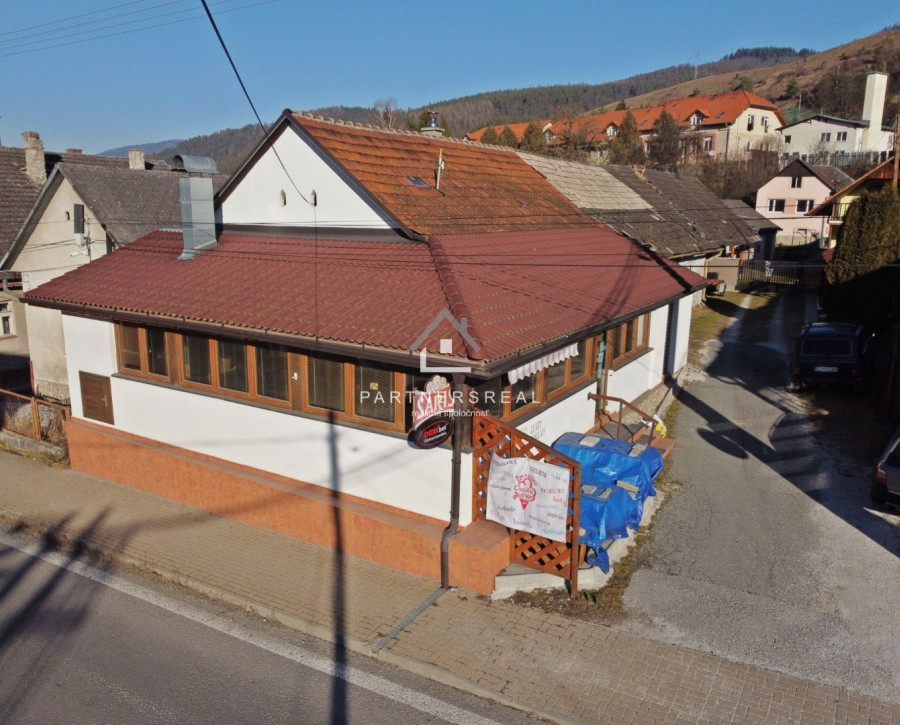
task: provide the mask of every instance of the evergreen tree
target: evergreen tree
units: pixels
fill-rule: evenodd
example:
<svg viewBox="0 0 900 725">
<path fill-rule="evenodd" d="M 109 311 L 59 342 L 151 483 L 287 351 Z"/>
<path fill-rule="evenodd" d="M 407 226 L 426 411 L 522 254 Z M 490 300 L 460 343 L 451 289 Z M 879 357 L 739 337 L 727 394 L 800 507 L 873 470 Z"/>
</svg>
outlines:
<svg viewBox="0 0 900 725">
<path fill-rule="evenodd" d="M 628 106 L 627 101 L 623 99 L 623 100 L 619 101 L 619 102 L 615 108 L 615 110 L 627 110 Z"/>
<path fill-rule="evenodd" d="M 499 145 L 515 148 L 518 146 L 518 139 L 515 133 L 511 130 L 509 126 L 505 126 L 501 133 L 498 140 Z"/>
<path fill-rule="evenodd" d="M 614 164 L 633 165 L 642 164 L 646 161 L 639 130 L 634 114 L 629 110 L 625 115 L 616 136 L 609 145 L 609 161 Z"/>
<path fill-rule="evenodd" d="M 480 143 L 484 144 L 495 145 L 499 145 L 500 138 L 496 131 L 493 127 L 488 127 L 482 135 L 480 139 Z"/>
<path fill-rule="evenodd" d="M 650 162 L 655 168 L 676 173 L 681 155 L 681 130 L 676 120 L 667 110 L 663 110 L 653 127 L 654 134 L 649 143 L 648 153 Z"/>
<path fill-rule="evenodd" d="M 546 135 L 537 122 L 531 122 L 526 128 L 523 137 L 521 148 L 526 151 L 534 153 L 542 154 L 547 152 L 547 142 Z"/>
<path fill-rule="evenodd" d="M 799 85 L 796 78 L 792 78 L 785 89 L 784 94 L 784 98 L 793 98 L 797 97 L 800 91 Z"/>
<path fill-rule="evenodd" d="M 834 318 L 864 322 L 872 329 L 877 329 L 885 323 L 890 310 L 890 303 L 897 291 L 897 269 L 885 266 L 900 261 L 900 198 L 895 188 L 889 185 L 880 190 L 865 192 L 851 204 L 843 220 L 841 235 L 836 246 L 834 257 L 826 272 L 827 282 L 826 299 L 829 315 Z"/>
</svg>

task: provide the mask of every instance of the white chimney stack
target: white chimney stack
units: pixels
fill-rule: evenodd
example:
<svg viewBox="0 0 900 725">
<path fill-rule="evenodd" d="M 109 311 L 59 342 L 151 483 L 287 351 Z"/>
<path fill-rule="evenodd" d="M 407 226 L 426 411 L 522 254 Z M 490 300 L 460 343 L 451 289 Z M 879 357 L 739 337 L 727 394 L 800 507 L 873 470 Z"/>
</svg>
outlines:
<svg viewBox="0 0 900 725">
<path fill-rule="evenodd" d="M 139 149 L 131 149 L 128 151 L 129 169 L 136 170 L 145 170 L 146 166 L 145 161 L 145 154 L 143 150 Z"/>
<path fill-rule="evenodd" d="M 878 132 L 882 130 L 884 108 L 888 76 L 883 72 L 871 71 L 867 76 L 862 119 L 868 122 L 870 131 Z"/>
</svg>

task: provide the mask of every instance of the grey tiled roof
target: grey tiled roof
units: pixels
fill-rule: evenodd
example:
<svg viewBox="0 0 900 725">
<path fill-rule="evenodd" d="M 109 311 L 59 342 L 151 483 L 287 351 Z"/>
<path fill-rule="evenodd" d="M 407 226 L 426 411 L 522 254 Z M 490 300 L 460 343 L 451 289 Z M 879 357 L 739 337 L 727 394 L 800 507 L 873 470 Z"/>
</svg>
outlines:
<svg viewBox="0 0 900 725">
<path fill-rule="evenodd" d="M 29 214 L 40 193 L 41 185 L 36 183 L 26 174 L 25 148 L 0 147 L 0 260 L 14 243 L 15 238 Z M 127 158 L 94 156 L 75 153 L 44 151 L 45 168 L 48 177 L 57 163 L 65 163 L 73 168 L 89 165 L 101 169 L 128 169 L 129 162 Z M 165 163 L 157 161 L 147 161 L 145 165 L 147 169 L 168 168 Z"/>
<path fill-rule="evenodd" d="M 605 170 L 603 166 L 591 165 L 520 152 L 519 155 L 528 163 L 542 174 L 560 191 L 581 209 L 608 208 L 622 210 L 643 210 L 650 209 L 651 205 Z"/>
<path fill-rule="evenodd" d="M 779 231 L 781 227 L 771 220 L 760 213 L 740 199 L 722 199 L 722 203 L 734 213 L 747 223 L 748 226 L 755 231 L 770 229 Z"/>
<path fill-rule="evenodd" d="M 522 158 L 544 175 L 553 185 L 595 220 L 650 246 L 669 257 L 712 253 L 726 246 L 754 243 L 760 239 L 750 227 L 697 179 L 649 169 L 640 173 L 631 167 L 611 165 L 602 166 L 520 153 Z"/>
<path fill-rule="evenodd" d="M 40 185 L 34 183 L 25 172 L 25 151 L 20 148 L 0 147 L 0 260 L 8 250 L 40 192 Z"/>
<path fill-rule="evenodd" d="M 608 165 L 607 170 L 653 206 L 653 215 L 645 218 L 633 213 L 623 216 L 619 211 L 598 209 L 589 211 L 592 217 L 652 246 L 669 257 L 712 253 L 726 246 L 754 243 L 760 239 L 750 227 L 729 209 L 697 179 L 650 169 L 639 172 L 632 167 Z"/>
<path fill-rule="evenodd" d="M 853 182 L 853 178 L 838 167 L 830 165 L 812 165 L 811 167 L 814 171 L 826 184 L 830 186 L 832 192 L 844 187 Z"/>
<path fill-rule="evenodd" d="M 64 163 L 58 168 L 118 244 L 127 244 L 154 230 L 166 227 L 179 227 L 181 223 L 181 212 L 179 190 L 179 180 L 184 174 L 172 171 L 137 170 Z M 227 177 L 218 174 L 213 180 L 214 188 L 218 188 Z"/>
</svg>

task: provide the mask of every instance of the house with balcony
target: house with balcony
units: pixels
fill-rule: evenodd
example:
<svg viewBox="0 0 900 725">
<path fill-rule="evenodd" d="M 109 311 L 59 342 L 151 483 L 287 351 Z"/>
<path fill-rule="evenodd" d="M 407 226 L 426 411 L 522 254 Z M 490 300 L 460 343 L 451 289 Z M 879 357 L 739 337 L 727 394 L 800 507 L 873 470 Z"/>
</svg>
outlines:
<svg viewBox="0 0 900 725">
<path fill-rule="evenodd" d="M 851 204 L 863 193 L 867 191 L 876 191 L 893 182 L 894 174 L 894 157 L 892 156 L 862 176 L 838 189 L 810 211 L 810 216 L 825 218 L 830 247 L 835 246 L 839 240 L 844 219 Z"/>
<path fill-rule="evenodd" d="M 884 110 L 887 90 L 888 74 L 872 70 L 867 76 L 861 119 L 843 119 L 821 114 L 815 114 L 793 123 L 781 126 L 778 130 L 782 140 L 781 152 L 785 158 L 797 158 L 819 164 L 846 166 L 862 160 L 877 163 L 885 160 L 893 149 L 893 127 L 884 124 Z"/>
<path fill-rule="evenodd" d="M 824 165 L 812 165 L 800 159 L 791 161 L 758 189 L 756 197 L 756 212 L 777 224 L 780 230 L 776 236 L 776 243 L 785 246 L 803 245 L 815 242 L 819 243 L 825 248 L 832 246 L 829 241 L 828 217 L 824 215 L 813 216 L 810 212 L 838 190 L 852 183 L 853 179 L 837 167 Z"/>
</svg>

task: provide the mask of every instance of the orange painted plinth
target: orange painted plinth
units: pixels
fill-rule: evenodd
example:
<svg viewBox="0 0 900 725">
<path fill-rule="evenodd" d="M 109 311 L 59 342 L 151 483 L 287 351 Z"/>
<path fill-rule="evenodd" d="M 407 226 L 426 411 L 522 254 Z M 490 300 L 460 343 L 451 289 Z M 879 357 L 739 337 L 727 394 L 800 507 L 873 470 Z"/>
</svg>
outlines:
<svg viewBox="0 0 900 725">
<path fill-rule="evenodd" d="M 108 480 L 333 550 L 339 543 L 344 553 L 391 568 L 440 581 L 440 542 L 447 523 L 346 495 L 334 494 L 329 489 L 171 446 L 79 419 L 72 419 L 66 424 L 71 468 Z M 451 584 L 487 595 L 493 590 L 493 576 L 507 566 L 510 548 L 505 528 L 486 522 L 477 522 L 456 535 L 451 542 L 450 557 Z M 493 526 L 503 532 L 502 538 Z"/>
</svg>

